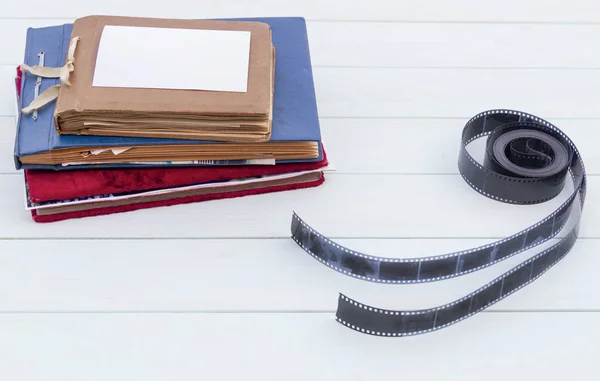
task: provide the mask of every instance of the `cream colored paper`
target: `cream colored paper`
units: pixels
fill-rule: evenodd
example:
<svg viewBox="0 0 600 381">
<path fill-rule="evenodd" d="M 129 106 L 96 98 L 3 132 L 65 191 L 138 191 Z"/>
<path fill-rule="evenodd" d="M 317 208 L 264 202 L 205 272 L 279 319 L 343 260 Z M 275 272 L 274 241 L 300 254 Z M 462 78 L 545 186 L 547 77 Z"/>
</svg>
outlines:
<svg viewBox="0 0 600 381">
<path fill-rule="evenodd" d="M 117 87 L 246 92 L 248 84 L 251 33 L 248 31 L 215 30 L 145 27 L 106 25 L 102 31 L 93 80 L 93 86 L 102 87 Z"/>
</svg>

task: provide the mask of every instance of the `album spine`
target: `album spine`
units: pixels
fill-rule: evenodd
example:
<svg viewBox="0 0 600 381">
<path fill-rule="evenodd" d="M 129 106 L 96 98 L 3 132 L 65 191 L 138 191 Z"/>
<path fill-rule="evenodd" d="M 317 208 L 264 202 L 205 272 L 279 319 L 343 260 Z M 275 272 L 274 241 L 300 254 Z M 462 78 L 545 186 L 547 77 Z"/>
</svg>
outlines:
<svg viewBox="0 0 600 381">
<path fill-rule="evenodd" d="M 20 144 L 19 139 L 20 141 L 22 118 L 22 114 L 20 110 L 23 108 L 22 101 L 22 93 L 26 79 L 18 66 L 16 69 L 15 81 L 16 113 L 15 117 L 16 121 L 15 136 L 13 157 L 16 171 L 21 169 L 21 163 L 19 158 L 21 153 Z M 23 59 L 23 63 L 27 62 L 33 32 L 33 28 L 27 28 L 25 43 L 25 49 Z"/>
</svg>

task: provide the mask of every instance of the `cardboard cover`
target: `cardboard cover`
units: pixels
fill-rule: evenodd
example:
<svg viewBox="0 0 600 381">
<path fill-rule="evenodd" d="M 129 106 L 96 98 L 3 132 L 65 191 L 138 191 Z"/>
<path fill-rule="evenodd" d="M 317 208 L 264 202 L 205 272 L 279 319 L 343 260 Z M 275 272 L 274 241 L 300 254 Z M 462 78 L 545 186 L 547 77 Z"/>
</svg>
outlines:
<svg viewBox="0 0 600 381">
<path fill-rule="evenodd" d="M 113 136 L 155 137 L 246 142 L 260 142 L 269 140 L 271 130 L 274 64 L 274 55 L 269 24 L 260 22 L 217 20 L 190 20 L 111 16 L 86 16 L 78 19 L 74 22 L 70 40 L 77 39 L 74 52 L 74 69 L 69 78 L 70 85 L 61 84 L 55 112 L 55 125 L 59 134 L 75 134 Z M 93 83 L 100 41 L 107 26 L 122 26 L 223 31 L 250 31 L 250 42 L 247 91 L 216 91 L 181 89 L 94 86 Z M 194 74 L 194 62 L 177 62 L 177 57 L 173 57 L 172 70 L 188 72 L 191 78 Z M 153 57 L 141 57 L 136 64 L 139 71 L 152 61 Z M 168 78 L 169 72 L 157 72 L 152 75 Z M 152 53 L 156 56 L 163 54 L 159 49 Z M 199 48 L 193 45 L 186 48 L 191 50 Z M 121 64 L 132 66 L 131 62 Z"/>
</svg>

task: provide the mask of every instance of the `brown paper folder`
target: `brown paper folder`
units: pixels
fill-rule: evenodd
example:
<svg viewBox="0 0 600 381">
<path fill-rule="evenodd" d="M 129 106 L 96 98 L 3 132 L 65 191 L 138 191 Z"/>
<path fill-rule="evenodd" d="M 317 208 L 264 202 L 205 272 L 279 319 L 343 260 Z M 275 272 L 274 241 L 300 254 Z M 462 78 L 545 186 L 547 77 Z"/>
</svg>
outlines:
<svg viewBox="0 0 600 381">
<path fill-rule="evenodd" d="M 76 40 L 74 53 L 73 70 L 69 75 L 68 84 L 61 83 L 55 111 L 55 126 L 59 134 L 100 135 L 109 136 L 165 138 L 238 142 L 267 142 L 271 135 L 275 57 L 270 28 L 267 23 L 223 20 L 192 20 L 107 16 L 89 16 L 75 20 L 70 41 Z M 239 92 L 185 89 L 119 87 L 102 87 L 93 85 L 99 49 L 104 28 L 110 25 L 155 28 L 186 29 L 200 29 L 214 31 L 250 31 L 247 90 Z M 188 71 L 190 76 L 194 76 L 194 62 L 180 62 L 173 56 L 172 71 Z M 143 58 L 137 63 L 140 67 L 152 60 L 153 56 Z M 168 77 L 169 73 L 159 72 L 157 76 Z"/>
</svg>

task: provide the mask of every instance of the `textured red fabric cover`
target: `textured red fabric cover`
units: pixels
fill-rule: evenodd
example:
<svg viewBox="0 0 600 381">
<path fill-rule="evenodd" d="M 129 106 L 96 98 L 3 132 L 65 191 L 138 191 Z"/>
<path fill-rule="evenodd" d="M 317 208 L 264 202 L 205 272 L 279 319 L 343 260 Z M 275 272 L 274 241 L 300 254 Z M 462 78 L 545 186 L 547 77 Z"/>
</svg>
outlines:
<svg viewBox="0 0 600 381">
<path fill-rule="evenodd" d="M 38 216 L 33 210 L 32 212 L 33 220 L 40 223 L 55 222 L 70 219 L 113 214 L 156 207 L 162 207 L 190 203 L 205 201 L 238 197 L 276 192 L 315 187 L 323 183 L 325 179 L 323 175 L 319 180 L 312 182 L 268 187 L 243 191 L 229 192 L 225 192 L 217 194 L 187 197 L 162 201 L 132 204 L 124 206 L 101 208 L 93 210 L 66 213 L 51 215 Z"/>
<path fill-rule="evenodd" d="M 16 71 L 17 71 L 16 79 L 15 83 L 17 88 L 17 96 L 20 97 L 20 93 L 22 80 L 22 72 L 20 69 L 20 67 L 17 67 Z"/>
<path fill-rule="evenodd" d="M 25 171 L 31 199 L 34 202 L 69 199 L 79 197 L 87 197 L 97 195 L 166 188 L 257 176 L 279 174 L 320 168 L 327 165 L 327 159 L 325 154 L 322 161 L 311 163 L 297 163 L 281 164 L 273 166 L 244 166 L 165 168 L 123 169 L 104 169 L 56 171 L 30 170 Z"/>
<path fill-rule="evenodd" d="M 37 202 L 85 197 L 96 195 L 167 188 L 248 177 L 278 174 L 321 168 L 329 164 L 324 150 L 323 160 L 311 163 L 293 163 L 270 166 L 243 166 L 209 167 L 119 169 L 68 170 L 64 171 L 25 170 L 25 174 L 31 200 Z M 86 211 L 72 212 L 53 215 L 39 216 L 32 210 L 32 218 L 38 222 L 51 222 L 69 219 L 118 213 L 148 208 L 254 195 L 282 191 L 314 187 L 324 183 L 324 175 L 318 181 L 230 192 L 224 191 L 216 194 L 179 198 L 162 201 L 140 203 L 116 207 L 109 207 Z M 20 96 L 20 85 L 21 71 L 17 67 L 17 95 Z"/>
</svg>

